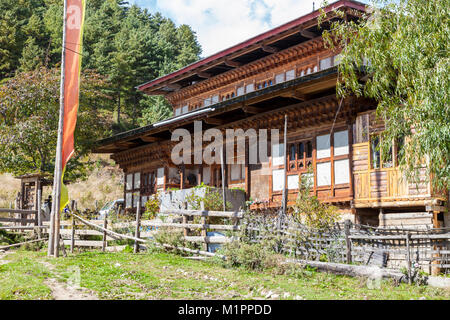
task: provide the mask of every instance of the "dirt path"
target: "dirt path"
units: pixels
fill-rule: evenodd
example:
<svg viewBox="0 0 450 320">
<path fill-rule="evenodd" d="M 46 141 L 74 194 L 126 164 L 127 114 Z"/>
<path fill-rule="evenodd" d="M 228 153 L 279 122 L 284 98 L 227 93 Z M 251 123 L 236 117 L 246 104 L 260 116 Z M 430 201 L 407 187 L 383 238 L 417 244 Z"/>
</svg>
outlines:
<svg viewBox="0 0 450 320">
<path fill-rule="evenodd" d="M 60 282 L 54 278 L 50 278 L 45 281 L 46 285 L 51 289 L 54 300 L 100 300 L 95 294 L 91 293 L 88 289 L 82 288 L 77 288 L 69 286 L 65 283 Z M 55 268 L 52 264 L 45 261 L 39 261 L 50 270 L 55 272 Z"/>
</svg>

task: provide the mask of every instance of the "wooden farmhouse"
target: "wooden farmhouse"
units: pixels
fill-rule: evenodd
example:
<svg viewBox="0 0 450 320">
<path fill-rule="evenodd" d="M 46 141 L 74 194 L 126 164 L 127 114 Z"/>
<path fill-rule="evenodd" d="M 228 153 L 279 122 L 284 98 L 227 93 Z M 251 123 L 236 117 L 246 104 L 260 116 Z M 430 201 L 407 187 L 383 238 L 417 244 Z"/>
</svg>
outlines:
<svg viewBox="0 0 450 320">
<path fill-rule="evenodd" d="M 385 162 L 377 148 L 384 125 L 375 119 L 376 102 L 353 98 L 342 100 L 336 97 L 336 84 L 338 75 L 339 53 L 327 49 L 321 36 L 323 30 L 330 27 L 330 22 L 340 18 L 333 12 L 337 8 L 345 13 L 344 19 L 354 19 L 365 10 L 365 5 L 355 1 L 342 0 L 325 7 L 328 18 L 318 28 L 318 10 L 185 67 L 175 72 L 141 85 L 137 88 L 148 95 L 163 95 L 173 107 L 174 116 L 164 121 L 122 133 L 99 142 L 95 149 L 95 153 L 108 153 L 119 164 L 125 173 L 124 194 L 127 210 L 135 208 L 140 196 L 143 204 L 151 194 L 175 188 L 188 189 L 203 183 L 214 187 L 239 188 L 245 190 L 247 199 L 252 201 L 251 209 L 262 211 L 281 207 L 283 190 L 287 188 L 288 204 L 292 204 L 297 196 L 301 176 L 305 174 L 312 184 L 312 191 L 320 200 L 337 206 L 345 217 L 359 223 L 380 226 L 412 225 L 423 227 L 443 226 L 446 197 L 434 191 L 429 183 L 408 183 L 399 171 L 396 156 L 401 143 L 396 141 Z M 179 142 L 172 141 L 172 134 L 177 128 L 194 132 L 195 121 L 201 121 L 203 131 L 213 128 L 223 131 L 230 129 L 269 129 L 279 129 L 280 135 L 279 144 L 267 146 L 269 162 L 249 163 L 247 142 L 245 156 L 236 163 L 225 165 L 225 178 L 222 182 L 221 164 L 193 164 L 175 165 L 171 159 L 172 148 Z M 285 116 L 287 116 L 287 161 L 284 163 L 284 130 Z"/>
</svg>

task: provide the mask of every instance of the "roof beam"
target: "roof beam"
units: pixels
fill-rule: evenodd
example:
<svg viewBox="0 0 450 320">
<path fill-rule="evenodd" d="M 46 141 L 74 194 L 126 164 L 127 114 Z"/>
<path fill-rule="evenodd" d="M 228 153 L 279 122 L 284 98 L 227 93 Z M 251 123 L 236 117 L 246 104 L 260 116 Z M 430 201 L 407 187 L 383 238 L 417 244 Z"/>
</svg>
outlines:
<svg viewBox="0 0 450 320">
<path fill-rule="evenodd" d="M 212 77 L 213 76 L 209 73 L 204 72 L 200 71 L 196 73 L 198 74 L 197 75 L 201 78 L 203 78 L 208 79 Z"/>
<path fill-rule="evenodd" d="M 262 45 L 261 48 L 264 52 L 273 53 L 275 53 L 279 51 L 279 49 L 275 47 L 266 45 Z"/>
<path fill-rule="evenodd" d="M 144 136 L 139 138 L 141 139 L 141 140 L 145 142 L 155 142 L 160 141 L 163 139 L 156 137 L 148 136 Z"/>
<path fill-rule="evenodd" d="M 317 37 L 319 36 L 315 33 L 307 30 L 301 30 L 300 33 L 302 36 L 307 38 L 312 39 Z"/>
<path fill-rule="evenodd" d="M 181 89 L 183 87 L 179 84 L 172 83 L 168 84 L 165 86 L 170 89 L 177 90 Z"/>
<path fill-rule="evenodd" d="M 204 119 L 204 122 L 208 124 L 215 125 L 220 125 L 224 124 L 224 120 L 222 119 L 212 118 L 208 117 Z"/>
<path fill-rule="evenodd" d="M 224 61 L 225 65 L 229 66 L 230 67 L 238 67 L 242 66 L 242 63 L 235 61 L 233 61 L 229 59 L 225 59 Z"/>
<path fill-rule="evenodd" d="M 264 111 L 260 108 L 255 107 L 251 106 L 245 106 L 241 109 L 246 113 L 251 114 L 257 114 L 262 112 Z"/>
</svg>

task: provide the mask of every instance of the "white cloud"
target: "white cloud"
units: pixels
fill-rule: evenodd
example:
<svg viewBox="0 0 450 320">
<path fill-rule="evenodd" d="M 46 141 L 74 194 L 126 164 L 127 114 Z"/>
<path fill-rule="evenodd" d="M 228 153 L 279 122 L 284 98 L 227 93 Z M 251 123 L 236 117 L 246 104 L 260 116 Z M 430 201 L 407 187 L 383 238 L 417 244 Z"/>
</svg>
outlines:
<svg viewBox="0 0 450 320">
<path fill-rule="evenodd" d="M 134 0 L 141 6 L 145 6 L 152 12 L 158 11 L 172 19 L 177 24 L 185 24 L 190 25 L 197 35 L 203 50 L 202 56 L 206 57 L 246 40 L 259 34 L 311 12 L 315 1 L 316 10 L 319 7 L 321 0 L 150 0 L 155 5 L 150 5 L 150 1 Z"/>
</svg>

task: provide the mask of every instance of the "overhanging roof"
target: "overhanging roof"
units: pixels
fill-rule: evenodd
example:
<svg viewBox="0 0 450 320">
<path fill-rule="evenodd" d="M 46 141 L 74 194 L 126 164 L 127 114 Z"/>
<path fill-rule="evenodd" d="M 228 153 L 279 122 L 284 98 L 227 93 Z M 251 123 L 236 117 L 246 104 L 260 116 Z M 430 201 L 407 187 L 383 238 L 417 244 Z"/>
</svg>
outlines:
<svg viewBox="0 0 450 320">
<path fill-rule="evenodd" d="M 163 133 L 167 133 L 166 137 L 170 141 L 170 130 L 174 128 L 178 128 L 184 125 L 192 123 L 197 120 L 203 120 L 212 117 L 217 116 L 228 119 L 222 115 L 238 109 L 243 109 L 249 105 L 253 105 L 257 102 L 263 102 L 269 97 L 293 88 L 304 88 L 312 85 L 319 86 L 324 83 L 327 78 L 329 83 L 333 83 L 328 86 L 335 86 L 337 75 L 337 67 L 333 67 L 328 69 L 278 84 L 233 98 L 207 107 L 201 108 L 179 116 L 174 117 L 146 126 L 127 131 L 105 139 L 98 141 L 93 151 L 96 153 L 112 153 L 127 149 L 136 147 L 136 141 L 144 136 L 151 142 L 151 137 Z M 277 109 L 277 104 L 266 110 Z M 140 141 L 141 146 L 147 143 Z M 241 115 L 245 118 L 245 112 Z M 324 88 L 317 88 L 318 91 Z M 229 119 L 232 123 L 233 120 Z"/>
<path fill-rule="evenodd" d="M 269 46 L 275 44 L 282 46 L 281 41 L 285 42 L 284 46 L 290 46 L 292 41 L 298 43 L 304 41 L 309 40 L 316 30 L 313 29 L 307 30 L 302 34 L 302 26 L 309 22 L 313 21 L 319 17 L 321 11 L 317 10 L 252 38 L 185 67 L 177 71 L 143 84 L 136 88 L 150 95 L 163 95 L 168 94 L 177 89 L 205 79 L 198 74 L 206 73 L 210 76 L 212 76 L 228 71 L 234 68 L 258 59 L 271 53 L 262 47 L 274 49 Z M 366 5 L 360 2 L 351 0 L 340 0 L 323 8 L 324 12 L 328 13 L 334 10 L 342 8 L 348 8 L 360 11 L 365 11 Z M 284 37 L 280 41 L 280 35 Z M 291 36 L 291 42 L 288 41 Z"/>
</svg>

